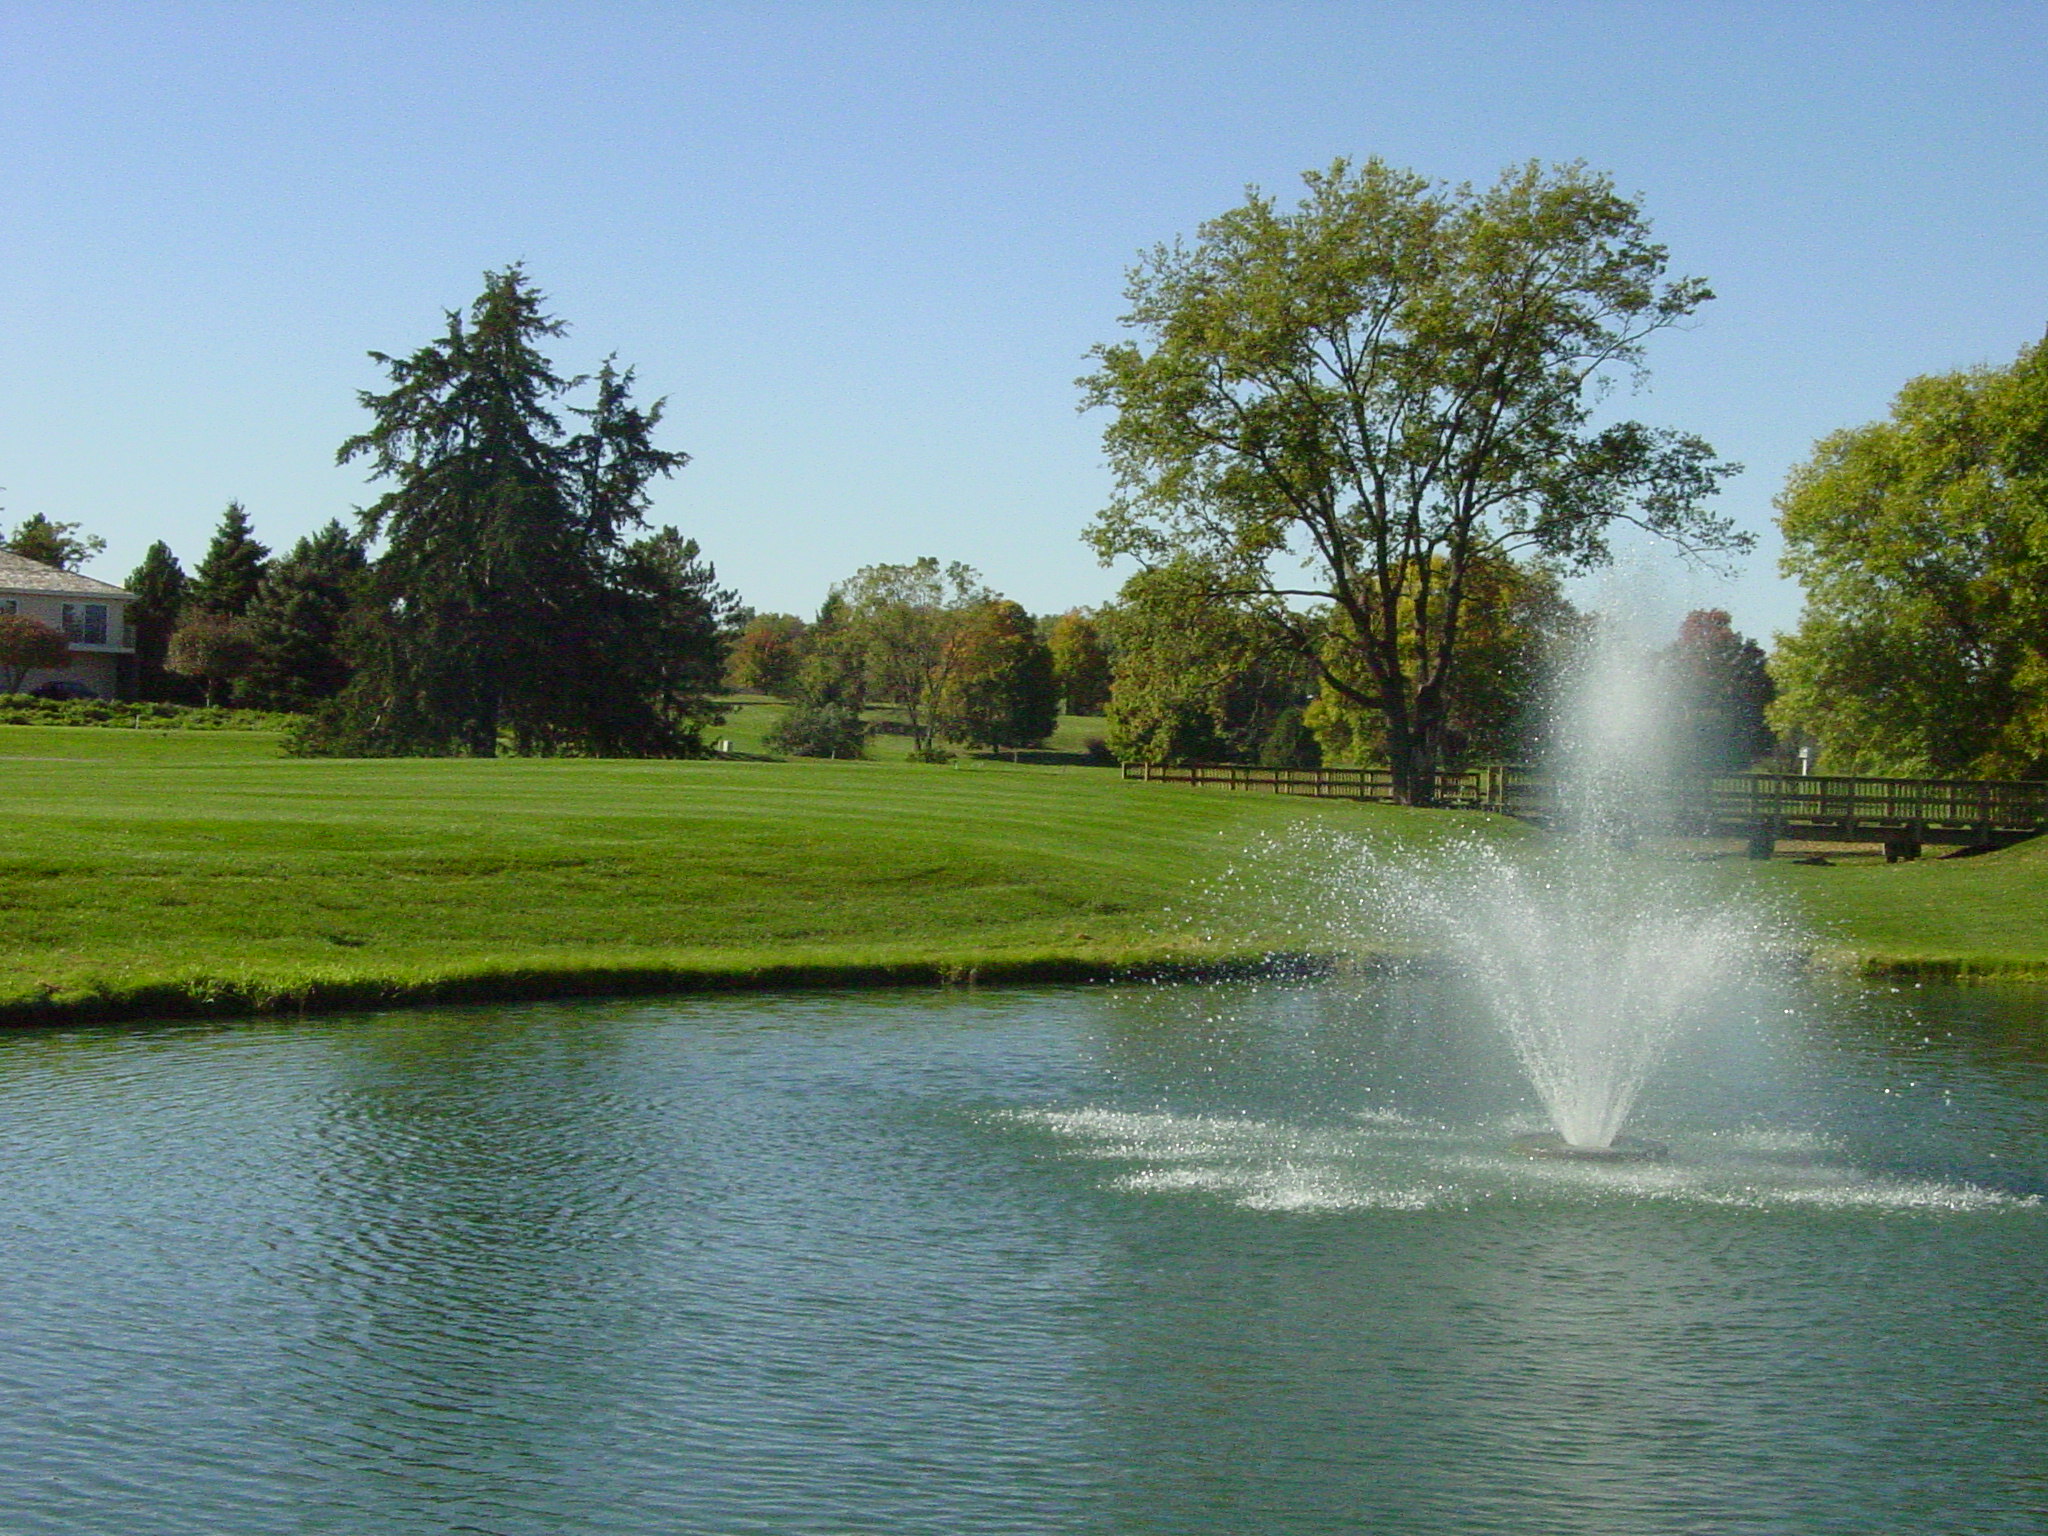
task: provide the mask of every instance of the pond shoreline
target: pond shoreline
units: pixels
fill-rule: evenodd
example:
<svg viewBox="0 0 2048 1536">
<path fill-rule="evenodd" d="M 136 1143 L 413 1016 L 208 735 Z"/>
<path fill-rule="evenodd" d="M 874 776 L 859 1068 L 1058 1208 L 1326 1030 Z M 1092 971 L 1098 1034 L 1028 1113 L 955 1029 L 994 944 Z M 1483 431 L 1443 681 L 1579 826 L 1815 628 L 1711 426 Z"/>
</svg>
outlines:
<svg viewBox="0 0 2048 1536">
<path fill-rule="evenodd" d="M 612 965 L 490 964 L 435 974 L 292 977 L 201 975 L 0 998 L 0 1029 L 57 1028 L 91 1024 L 170 1022 L 389 1010 L 452 1004 L 535 1002 L 556 999 L 868 989 L 1207 981 L 1331 975 L 1349 969 L 1379 969 L 1408 957 L 1386 952 L 1128 950 L 1118 952 L 858 957 L 825 955 Z M 1894 955 L 1838 949 L 1786 952 L 1789 968 L 1872 979 L 1981 983 L 2048 983 L 2048 961 L 1964 955 Z"/>
</svg>

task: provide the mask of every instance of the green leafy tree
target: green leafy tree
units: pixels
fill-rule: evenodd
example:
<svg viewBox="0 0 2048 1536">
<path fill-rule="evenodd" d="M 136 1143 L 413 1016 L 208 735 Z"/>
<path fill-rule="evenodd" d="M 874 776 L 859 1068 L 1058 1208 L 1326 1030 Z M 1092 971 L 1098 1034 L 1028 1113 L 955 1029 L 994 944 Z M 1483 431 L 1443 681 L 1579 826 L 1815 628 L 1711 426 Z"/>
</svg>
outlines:
<svg viewBox="0 0 2048 1536">
<path fill-rule="evenodd" d="M 255 540 L 245 509 L 238 501 L 229 501 L 205 556 L 191 578 L 185 601 L 194 611 L 234 617 L 245 614 L 257 596 L 267 567 L 269 548 Z"/>
<path fill-rule="evenodd" d="M 364 583 L 365 599 L 350 642 L 357 669 L 350 685 L 299 745 L 305 751 L 495 755 L 504 737 L 520 752 L 656 756 L 693 750 L 688 709 L 677 709 L 677 670 L 694 664 L 635 632 L 674 591 L 648 586 L 650 571 L 677 551 L 629 553 L 626 536 L 645 523 L 649 483 L 684 466 L 688 456 L 654 446 L 663 405 L 640 409 L 631 400 L 632 374 L 607 361 L 593 381 L 559 375 L 541 347 L 564 330 L 520 267 L 490 273 L 467 314 L 449 312 L 442 335 L 405 358 L 375 353 L 393 387 L 361 395 L 373 425 L 341 446 L 340 461 L 365 460 L 390 489 L 361 514 L 365 538 L 385 541 Z M 586 382 L 595 387 L 589 406 L 572 404 Z M 580 417 L 581 430 L 570 432 L 562 413 Z"/>
<path fill-rule="evenodd" d="M 1661 656 L 1662 671 L 1669 677 L 1679 723 L 1679 764 L 1696 770 L 1720 773 L 1746 771 L 1773 749 L 1777 741 L 1767 722 L 1767 710 L 1776 695 L 1761 645 L 1733 630 L 1730 614 L 1723 610 L 1694 610 L 1683 619 L 1677 643 Z"/>
<path fill-rule="evenodd" d="M 79 523 L 53 522 L 41 514 L 34 514 L 24 520 L 8 535 L 4 547 L 12 554 L 63 570 L 73 570 L 105 550 L 105 540 L 96 536 L 81 535 Z"/>
<path fill-rule="evenodd" d="M 1012 600 L 995 599 L 965 613 L 951 638 L 945 674 L 936 705 L 939 735 L 974 748 L 1015 750 L 1043 743 L 1057 727 L 1059 695 L 1051 650 L 1028 613 Z"/>
<path fill-rule="evenodd" d="M 183 620 L 171 638 L 166 661 L 171 671 L 198 681 L 203 687 L 207 706 L 224 706 L 232 700 L 234 684 L 249 672 L 258 654 L 245 619 L 200 609 Z"/>
<path fill-rule="evenodd" d="M 60 669 L 69 665 L 71 655 L 66 637 L 60 630 L 29 616 L 8 613 L 0 615 L 0 677 L 5 679 L 4 693 L 21 694 L 29 671 L 39 669 Z"/>
<path fill-rule="evenodd" d="M 1100 715 L 1107 706 L 1111 680 L 1111 660 L 1098 623 L 1092 614 L 1076 608 L 1054 619 L 1047 637 L 1059 692 L 1067 713 L 1084 716 Z"/>
<path fill-rule="evenodd" d="M 1792 473 L 1778 503 L 1786 548 L 1781 567 L 1804 587 L 1805 605 L 1797 631 L 1779 639 L 1770 667 L 1779 692 L 1769 718 L 1778 731 L 1818 738 L 1824 770 L 1910 776 L 2037 777 L 2048 775 L 2048 341 L 2027 347 L 2011 365 L 1917 378 L 1901 390 L 1888 419 L 1831 435 Z"/>
<path fill-rule="evenodd" d="M 244 633 L 254 654 L 236 689 L 237 701 L 246 707 L 300 712 L 340 693 L 352 673 L 345 652 L 345 627 L 368 561 L 360 540 L 336 520 L 326 526 L 299 541 L 289 553 L 269 567 L 245 616 Z"/>
<path fill-rule="evenodd" d="M 1584 167 L 1510 169 L 1489 189 L 1446 188 L 1374 160 L 1307 175 L 1305 198 L 1290 212 L 1260 194 L 1203 227 L 1195 243 L 1157 247 L 1130 274 L 1128 323 L 1140 338 L 1098 348 L 1086 400 L 1115 414 L 1104 435 L 1119 491 L 1089 533 L 1099 555 L 1159 566 L 1185 552 L 1211 574 L 1211 599 L 1254 615 L 1337 695 L 1382 715 L 1386 754 L 1402 799 L 1426 802 L 1450 743 L 1452 689 L 1475 563 L 1530 551 L 1570 569 L 1605 561 L 1615 525 L 1633 525 L 1698 555 L 1745 548 L 1748 539 L 1702 505 L 1731 470 L 1698 438 L 1628 422 L 1596 426 L 1593 415 L 1607 381 L 1640 370 L 1646 339 L 1691 314 L 1711 295 L 1699 280 L 1665 280 L 1666 250 L 1652 241 L 1640 209 Z M 1324 611 L 1333 609 L 1350 656 L 1332 657 Z"/>
<path fill-rule="evenodd" d="M 142 700 L 185 702 L 189 700 L 187 682 L 169 672 L 165 664 L 168 647 L 184 606 L 188 577 L 168 545 L 159 540 L 151 545 L 124 585 L 136 598 L 127 611 L 134 628 L 138 668 L 137 685 Z"/>
<path fill-rule="evenodd" d="M 770 613 L 753 615 L 739 633 L 727 663 L 726 683 L 735 690 L 788 698 L 796 696 L 800 671 L 806 654 L 809 628 L 801 618 L 789 614 Z"/>
<path fill-rule="evenodd" d="M 1474 560 L 1466 576 L 1465 608 L 1446 694 L 1443 767 L 1466 761 L 1529 761 L 1538 754 L 1545 727 L 1545 689 L 1562 653 L 1582 634 L 1585 622 L 1565 597 L 1555 574 L 1546 567 L 1495 557 Z M 1347 763 L 1386 762 L 1385 715 L 1326 685 L 1306 711 L 1305 720 L 1328 760 Z M 1332 612 L 1324 665 L 1333 671 L 1357 669 L 1359 649 L 1340 612 Z M 1423 583 L 1403 582 L 1404 592 L 1415 593 Z M 1414 626 L 1405 622 L 1400 626 L 1413 644 Z"/>
<path fill-rule="evenodd" d="M 1253 613 L 1214 601 L 1214 576 L 1188 560 L 1132 576 L 1102 619 L 1116 663 L 1106 722 L 1107 747 L 1120 761 L 1166 763 L 1257 760 L 1285 714 L 1299 711 L 1313 686 L 1311 674 L 1291 652 L 1275 644 L 1271 630 Z"/>
<path fill-rule="evenodd" d="M 933 752 L 939 700 L 953 664 L 961 658 L 951 643 L 968 613 L 993 599 L 972 568 L 956 562 L 944 567 L 934 557 L 925 557 L 909 564 L 867 566 L 833 589 L 844 605 L 844 645 L 859 658 L 860 673 L 867 699 L 895 704 L 903 710 L 916 753 Z"/>
</svg>

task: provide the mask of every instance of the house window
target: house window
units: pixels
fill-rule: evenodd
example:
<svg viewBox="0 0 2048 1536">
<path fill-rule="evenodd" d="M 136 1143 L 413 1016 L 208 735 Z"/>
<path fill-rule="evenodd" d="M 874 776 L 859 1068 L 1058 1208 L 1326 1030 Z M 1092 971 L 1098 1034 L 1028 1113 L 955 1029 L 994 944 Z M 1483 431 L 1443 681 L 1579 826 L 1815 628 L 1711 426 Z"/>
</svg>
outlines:
<svg viewBox="0 0 2048 1536">
<path fill-rule="evenodd" d="M 63 630 L 67 640 L 87 644 L 106 644 L 108 613 L 106 605 L 96 604 L 64 604 L 63 609 Z"/>
<path fill-rule="evenodd" d="M 18 612 L 17 599 L 0 599 L 0 615 L 12 615 Z"/>
</svg>

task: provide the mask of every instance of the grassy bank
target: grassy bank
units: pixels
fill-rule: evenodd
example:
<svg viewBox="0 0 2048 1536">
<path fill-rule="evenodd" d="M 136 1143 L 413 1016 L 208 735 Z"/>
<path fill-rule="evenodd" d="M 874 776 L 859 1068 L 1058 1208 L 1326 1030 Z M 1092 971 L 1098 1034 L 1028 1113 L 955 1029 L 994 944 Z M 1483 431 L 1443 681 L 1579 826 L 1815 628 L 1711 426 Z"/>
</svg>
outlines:
<svg viewBox="0 0 2048 1536">
<path fill-rule="evenodd" d="M 1280 892 L 1228 909 L 1221 877 L 1251 846 L 1302 828 L 1329 824 L 1412 845 L 1500 823 L 1458 815 L 1124 782 L 1104 769 L 990 763 L 321 761 L 283 758 L 265 733 L 0 727 L 0 919 L 0 1021 L 182 1016 L 504 998 L 768 986 L 1084 979 L 1235 964 L 1300 945 Z M 1724 864 L 1729 879 L 1756 882 L 1799 916 L 1828 961 L 1875 974 L 2048 980 L 2048 845 L 1980 858 L 1893 865 Z"/>
<path fill-rule="evenodd" d="M 8 937 L 0 963 L 0 1017 L 14 1020 L 230 1013 L 479 998 L 831 982 L 1056 979 L 1241 961 L 1286 940 L 1246 919 L 1221 917 L 1199 894 L 1251 843 L 1311 823 L 1377 828 L 1387 837 L 1433 838 L 1472 820 L 1268 796 L 1205 794 L 1124 783 L 1106 770 L 970 762 L 940 767 L 881 762 L 328 761 L 281 758 L 265 736 L 0 727 L 0 900 Z"/>
<path fill-rule="evenodd" d="M 1799 914 L 1820 949 L 1818 959 L 1866 974 L 1964 980 L 2048 980 L 2048 839 L 2040 839 L 1996 853 L 1961 859 L 1930 858 L 1890 865 L 1873 861 L 1814 866 L 1779 860 L 1753 867 L 1752 876 Z"/>
</svg>

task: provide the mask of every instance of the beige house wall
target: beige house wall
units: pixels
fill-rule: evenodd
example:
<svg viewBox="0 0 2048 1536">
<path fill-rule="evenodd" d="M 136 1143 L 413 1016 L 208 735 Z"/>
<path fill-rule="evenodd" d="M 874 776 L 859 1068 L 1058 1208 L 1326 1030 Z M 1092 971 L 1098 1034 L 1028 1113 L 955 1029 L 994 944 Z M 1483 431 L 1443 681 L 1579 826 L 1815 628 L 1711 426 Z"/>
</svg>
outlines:
<svg viewBox="0 0 2048 1536">
<path fill-rule="evenodd" d="M 132 652 L 126 617 L 126 601 L 46 593 L 0 591 L 0 612 L 11 612 L 36 619 L 63 633 L 66 604 L 79 611 L 89 604 L 107 609 L 106 644 L 72 641 L 70 666 L 60 669 L 31 669 L 22 687 L 28 691 L 51 681 L 73 681 L 91 689 L 99 697 L 110 699 L 119 697 L 120 671 L 119 656 Z"/>
</svg>

